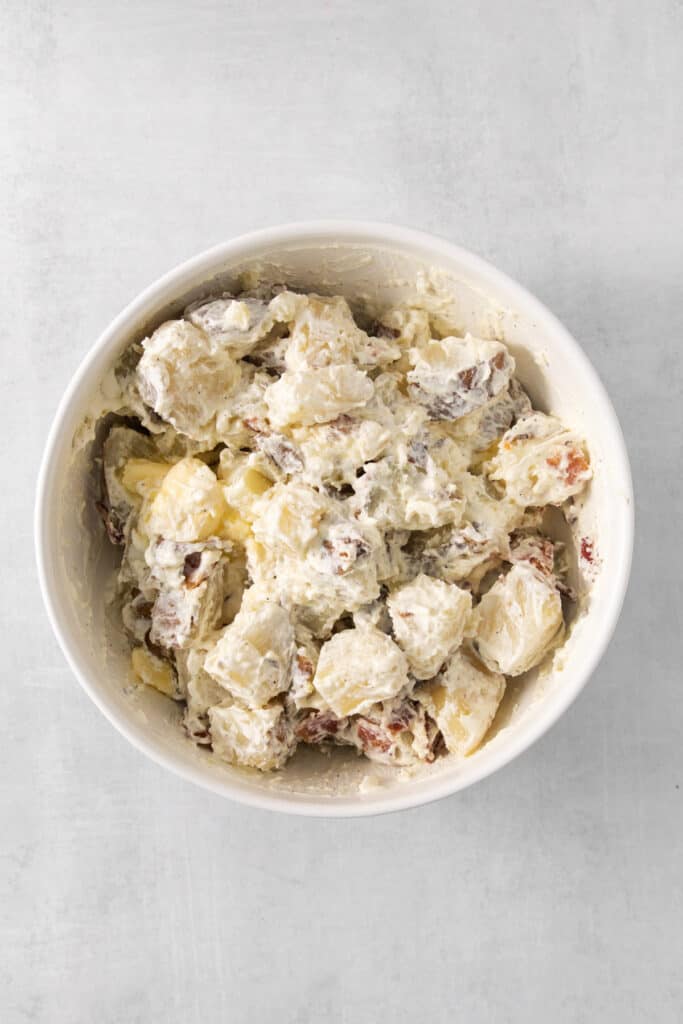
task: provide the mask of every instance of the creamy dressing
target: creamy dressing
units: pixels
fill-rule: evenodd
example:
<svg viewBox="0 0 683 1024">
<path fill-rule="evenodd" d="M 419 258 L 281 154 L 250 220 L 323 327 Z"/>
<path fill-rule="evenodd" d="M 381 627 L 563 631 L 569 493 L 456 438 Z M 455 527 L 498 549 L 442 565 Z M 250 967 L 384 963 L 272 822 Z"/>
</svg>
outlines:
<svg viewBox="0 0 683 1024">
<path fill-rule="evenodd" d="M 553 417 L 535 411 L 514 376 L 515 360 L 502 342 L 457 335 L 451 324 L 417 306 L 383 310 L 375 323 L 357 322 L 345 300 L 282 290 L 268 298 L 257 289 L 252 294 L 219 297 L 193 304 L 182 319 L 167 322 L 124 357 L 120 374 L 121 412 L 140 423 L 113 426 L 103 446 L 104 490 L 100 508 L 110 539 L 124 548 L 117 589 L 137 679 L 183 704 L 185 731 L 199 746 L 210 746 L 217 758 L 265 771 L 281 767 L 300 743 L 349 745 L 376 761 L 402 766 L 432 761 L 443 752 L 466 757 L 484 740 L 505 692 L 506 680 L 539 664 L 564 638 L 562 595 L 568 593 L 561 548 L 540 532 L 542 508 L 564 505 L 581 492 L 592 473 L 583 441 Z"/>
</svg>

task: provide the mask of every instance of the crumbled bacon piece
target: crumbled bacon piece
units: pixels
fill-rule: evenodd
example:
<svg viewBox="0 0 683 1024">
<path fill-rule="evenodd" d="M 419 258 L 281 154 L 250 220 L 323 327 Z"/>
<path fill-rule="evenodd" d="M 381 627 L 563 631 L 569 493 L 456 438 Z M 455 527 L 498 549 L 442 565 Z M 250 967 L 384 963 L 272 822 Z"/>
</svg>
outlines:
<svg viewBox="0 0 683 1024">
<path fill-rule="evenodd" d="M 397 707 L 392 713 L 387 724 L 387 728 L 390 733 L 395 734 L 399 733 L 407 729 L 415 717 L 416 712 L 414 707 L 410 702 L 406 700 Z"/>
<path fill-rule="evenodd" d="M 317 744 L 336 736 L 340 730 L 346 725 L 346 719 L 337 718 L 331 711 L 314 711 L 309 714 L 297 724 L 294 731 L 297 738 L 303 742 L 310 744 Z"/>
<path fill-rule="evenodd" d="M 539 536 L 522 536 L 513 543 L 510 559 L 512 563 L 525 562 L 533 566 L 540 575 L 550 579 L 554 577 L 555 546 L 550 538 Z"/>
<path fill-rule="evenodd" d="M 185 557 L 182 571 L 187 587 L 192 588 L 198 585 L 202 582 L 202 578 L 198 578 L 197 571 L 201 565 L 202 557 L 201 551 L 195 551 L 190 553 Z"/>
<path fill-rule="evenodd" d="M 190 739 L 194 741 L 197 745 L 208 748 L 212 747 L 212 740 L 208 725 L 208 720 L 202 715 L 201 718 L 192 720 L 185 718 L 183 725 L 186 733 Z"/>
<path fill-rule="evenodd" d="M 359 720 L 356 729 L 359 741 L 363 750 L 370 748 L 386 753 L 391 749 L 392 741 L 376 724 L 364 718 Z"/>
<path fill-rule="evenodd" d="M 566 452 L 566 468 L 564 472 L 564 480 L 567 485 L 573 486 L 576 482 L 589 468 L 589 463 L 584 453 L 579 449 L 575 447 L 569 447 Z M 564 460 L 563 456 L 565 453 L 556 452 L 546 459 L 547 464 L 555 469 L 559 469 Z"/>
<path fill-rule="evenodd" d="M 455 376 L 450 378 L 451 390 L 435 393 L 428 390 L 419 382 L 413 383 L 409 389 L 411 396 L 426 408 L 431 419 L 440 420 L 455 420 L 484 405 L 498 394 L 507 381 L 500 376 L 509 364 L 508 356 L 502 352 L 497 354 L 489 360 L 474 364 L 458 372 Z M 409 381 L 415 376 L 409 373 Z"/>
<path fill-rule="evenodd" d="M 297 669 L 301 674 L 311 678 L 313 677 L 314 667 L 310 659 L 299 653 L 296 656 L 296 663 Z"/>
<path fill-rule="evenodd" d="M 255 432 L 262 432 L 266 430 L 266 425 L 264 421 L 256 417 L 250 417 L 252 418 L 247 418 L 242 421 L 244 427 Z"/>
<path fill-rule="evenodd" d="M 568 484 L 573 485 L 581 475 L 587 471 L 589 467 L 589 463 L 584 453 L 577 448 L 570 448 L 567 459 L 568 465 L 566 479 Z"/>
</svg>

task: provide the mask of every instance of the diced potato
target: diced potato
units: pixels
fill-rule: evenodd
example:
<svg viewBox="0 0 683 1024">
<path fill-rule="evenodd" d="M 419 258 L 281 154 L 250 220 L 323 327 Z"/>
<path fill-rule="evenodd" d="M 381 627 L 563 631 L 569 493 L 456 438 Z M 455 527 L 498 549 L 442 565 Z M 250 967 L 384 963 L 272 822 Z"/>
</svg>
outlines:
<svg viewBox="0 0 683 1024">
<path fill-rule="evenodd" d="M 413 675 L 418 679 L 428 679 L 435 675 L 448 657 L 460 646 L 472 604 L 471 594 L 457 586 L 422 574 L 392 593 L 387 600 L 396 640 L 406 655 Z"/>
<path fill-rule="evenodd" d="M 140 682 L 157 690 L 166 696 L 177 699 L 178 693 L 175 673 L 170 663 L 151 653 L 147 648 L 141 646 L 133 649 L 131 656 L 131 663 L 134 674 Z"/>
<path fill-rule="evenodd" d="M 260 300 L 250 299 L 245 301 L 227 297 L 194 304 L 186 312 L 187 319 L 212 339 L 229 351 L 235 357 L 242 357 L 251 350 L 273 325 L 273 318 L 266 304 Z"/>
<path fill-rule="evenodd" d="M 181 433 L 196 440 L 214 444 L 218 439 L 216 429 L 216 415 L 225 407 L 226 399 L 238 389 L 242 377 L 241 366 L 231 355 L 225 346 L 216 343 L 202 330 L 183 320 L 172 320 L 161 325 L 143 344 L 143 353 L 136 370 L 138 388 L 143 400 L 163 419 L 170 423 Z"/>
<path fill-rule="evenodd" d="M 204 637 L 220 624 L 224 600 L 225 556 L 220 548 L 207 548 L 202 551 L 199 544 L 179 544 L 169 540 L 149 545 L 147 557 L 153 579 L 159 583 L 160 589 L 152 608 L 150 640 L 166 649 L 186 648 Z"/>
<path fill-rule="evenodd" d="M 400 354 L 400 349 L 387 337 L 369 337 L 356 323 L 346 300 L 338 296 L 332 298 L 310 295 L 299 308 L 290 330 L 290 337 L 285 356 L 286 367 L 290 370 L 302 370 L 318 368 L 333 364 L 354 363 L 367 366 L 380 365 L 394 361 Z"/>
<path fill-rule="evenodd" d="M 336 365 L 307 370 L 287 371 L 268 388 L 264 396 L 271 423 L 278 428 L 292 424 L 307 425 L 333 420 L 341 414 L 362 406 L 369 401 L 373 393 L 373 383 L 365 373 L 352 365 Z"/>
<path fill-rule="evenodd" d="M 130 493 L 145 498 L 152 496 L 159 490 L 165 477 L 171 468 L 170 464 L 157 462 L 139 458 L 131 458 L 126 462 L 121 475 L 121 479 L 124 486 Z"/>
<path fill-rule="evenodd" d="M 336 634 L 322 646 L 313 683 L 314 687 L 338 717 L 364 712 L 376 702 L 395 697 L 408 683 L 408 664 L 405 656 L 398 646 L 386 635 L 373 627 L 368 627 L 361 629 L 349 629 Z"/>
<path fill-rule="evenodd" d="M 251 526 L 240 514 L 236 509 L 227 505 L 219 531 L 220 535 L 242 544 L 251 536 Z"/>
<path fill-rule="evenodd" d="M 391 308 L 380 317 L 380 323 L 390 330 L 396 342 L 401 348 L 405 349 L 409 346 L 423 346 L 429 342 L 431 334 L 429 316 L 426 310 L 409 307 Z"/>
<path fill-rule="evenodd" d="M 268 600 L 262 588 L 254 587 L 244 593 L 242 606 L 232 623 L 224 629 L 205 659 L 204 668 L 216 681 L 244 704 L 252 708 L 262 707 L 280 693 L 288 689 L 291 681 L 291 666 L 295 651 L 294 632 L 287 612 L 275 601 Z"/>
<path fill-rule="evenodd" d="M 519 419 L 515 425 L 504 434 L 496 455 L 483 468 L 490 479 L 504 484 L 506 497 L 523 507 L 532 506 L 559 505 L 582 490 L 592 475 L 589 459 L 581 439 L 574 433 L 566 428 L 556 418 L 537 411 Z"/>
<path fill-rule="evenodd" d="M 201 460 L 190 457 L 178 461 L 164 477 L 159 491 L 152 501 L 144 518 L 148 534 L 178 541 L 201 541 L 217 534 L 226 513 L 226 505 L 222 489 L 212 471 Z"/>
<path fill-rule="evenodd" d="M 409 350 L 413 368 L 408 375 L 410 397 L 425 407 L 433 420 L 456 420 L 485 405 L 506 387 L 515 369 L 514 359 L 500 342 L 475 338 L 468 334 L 464 338 L 452 337 L 429 341 L 426 345 Z"/>
<path fill-rule="evenodd" d="M 435 721 L 441 732 L 448 751 L 458 756 L 468 756 L 480 745 L 490 727 L 505 691 L 505 678 L 500 674 L 490 671 L 468 652 L 462 651 L 454 655 L 440 674 L 434 679 L 417 687 L 413 695 Z"/>
<path fill-rule="evenodd" d="M 221 472 L 225 497 L 227 504 L 237 510 L 242 518 L 248 522 L 253 520 L 253 507 L 256 500 L 268 491 L 273 485 L 273 480 L 257 469 L 252 463 L 255 457 L 251 455 L 247 457 L 233 457 L 232 465 L 227 465 L 222 459 Z"/>
<path fill-rule="evenodd" d="M 301 475 L 305 481 L 315 486 L 330 483 L 337 485 L 353 483 L 357 476 L 357 471 L 367 462 L 375 459 L 385 452 L 390 442 L 392 433 L 388 426 L 356 414 L 356 416 L 345 416 L 329 423 L 297 428 L 292 431 L 302 460 Z"/>
<path fill-rule="evenodd" d="M 476 646 L 482 658 L 488 666 L 507 675 L 516 676 L 536 666 L 562 634 L 563 622 L 561 599 L 552 579 L 548 580 L 528 563 L 520 563 L 513 566 L 505 576 L 500 577 L 480 602 L 475 611 Z"/>
<path fill-rule="evenodd" d="M 137 492 L 132 492 L 123 485 L 122 472 L 127 462 L 134 460 L 142 462 L 155 462 L 154 457 L 158 454 L 154 442 L 150 437 L 128 427 L 115 425 L 109 431 L 104 441 L 102 453 L 103 485 L 100 504 L 97 509 L 102 517 L 109 536 L 113 543 L 123 544 L 131 521 L 131 515 L 141 503 Z"/>
<path fill-rule="evenodd" d="M 393 453 L 367 465 L 364 474 L 351 482 L 356 494 L 351 501 L 354 512 L 362 519 L 370 519 L 383 529 L 429 530 L 449 523 L 459 523 L 462 517 L 463 503 L 453 477 L 429 458 L 422 468 L 410 461 L 409 445 L 398 444 Z"/>
<path fill-rule="evenodd" d="M 216 756 L 232 764 L 266 771 L 282 767 L 297 746 L 293 733 L 281 707 L 249 709 L 233 704 L 229 706 L 214 706 L 208 710 L 213 751 Z"/>
<path fill-rule="evenodd" d="M 274 550 L 283 550 L 300 557 L 304 556 L 311 543 L 317 538 L 320 525 L 331 506 L 330 500 L 311 487 L 297 482 L 275 484 L 253 507 L 253 533 L 256 540 Z"/>
</svg>

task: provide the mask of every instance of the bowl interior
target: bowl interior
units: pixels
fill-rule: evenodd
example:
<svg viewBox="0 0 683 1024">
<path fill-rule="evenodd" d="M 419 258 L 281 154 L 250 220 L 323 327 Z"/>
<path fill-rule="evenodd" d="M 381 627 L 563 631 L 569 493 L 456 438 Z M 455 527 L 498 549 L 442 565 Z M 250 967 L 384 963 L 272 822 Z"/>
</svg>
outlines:
<svg viewBox="0 0 683 1024">
<path fill-rule="evenodd" d="M 112 324 L 79 371 L 62 403 L 48 446 L 40 487 L 37 531 L 39 558 L 47 603 L 58 634 L 74 670 L 97 704 L 129 739 L 159 761 L 210 788 L 248 802 L 306 813 L 366 813 L 419 803 L 467 785 L 509 760 L 549 726 L 576 695 L 602 652 L 615 621 L 626 584 L 631 544 L 631 499 L 629 475 L 618 424 L 597 377 L 585 357 L 558 322 L 534 298 L 489 266 L 448 244 L 396 229 L 325 229 L 320 227 L 247 236 L 191 261 L 148 290 Z M 93 504 L 98 484 L 93 464 L 98 416 L 115 403 L 112 368 L 123 350 L 198 296 L 228 290 L 255 277 L 325 294 L 339 293 L 371 315 L 392 304 L 416 300 L 458 331 L 502 339 L 515 355 L 518 376 L 537 407 L 554 413 L 588 439 L 595 479 L 578 507 L 575 533 L 563 537 L 580 549 L 582 537 L 592 542 L 593 561 L 577 558 L 575 580 L 582 597 L 566 642 L 550 662 L 511 685 L 486 745 L 465 761 L 446 758 L 413 773 L 372 764 L 350 752 L 301 750 L 282 772 L 270 776 L 217 763 L 183 736 L 177 708 L 163 696 L 132 685 L 128 649 L 117 620 L 105 610 L 117 554 L 105 541 Z"/>
</svg>

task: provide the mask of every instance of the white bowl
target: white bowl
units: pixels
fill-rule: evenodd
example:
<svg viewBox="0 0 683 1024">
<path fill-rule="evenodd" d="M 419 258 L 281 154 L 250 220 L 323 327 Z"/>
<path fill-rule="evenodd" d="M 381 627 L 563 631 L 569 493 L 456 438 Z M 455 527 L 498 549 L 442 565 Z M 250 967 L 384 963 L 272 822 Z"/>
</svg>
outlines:
<svg viewBox="0 0 683 1024">
<path fill-rule="evenodd" d="M 525 750 L 559 718 L 586 683 L 605 650 L 616 623 L 627 586 L 633 539 L 632 484 L 623 438 L 612 406 L 596 373 L 578 344 L 548 310 L 524 289 L 484 261 L 446 241 L 408 229 L 363 222 L 313 222 L 264 230 L 226 242 L 184 263 L 144 291 L 106 329 L 82 363 L 61 401 L 48 440 L 37 486 L 36 543 L 40 582 L 50 620 L 71 668 L 90 697 L 119 731 L 154 760 L 211 791 L 254 806 L 304 815 L 354 816 L 407 808 L 449 795 L 489 775 Z M 595 478 L 578 513 L 577 535 L 594 543 L 594 562 L 582 561 L 583 611 L 576 617 L 564 646 L 544 671 L 531 673 L 511 689 L 491 737 L 478 752 L 464 760 L 444 758 L 412 775 L 392 768 L 377 768 L 348 752 L 301 751 L 282 772 L 269 776 L 220 764 L 183 736 L 175 706 L 161 695 L 132 686 L 126 646 L 117 624 L 105 612 L 104 590 L 114 567 L 114 554 L 93 511 L 92 427 L 107 402 L 112 366 L 129 343 L 184 307 L 193 297 L 230 287 L 238 273 L 250 270 L 310 291 L 339 292 L 368 306 L 385 305 L 418 292 L 423 301 L 439 307 L 463 330 L 504 339 L 516 357 L 519 377 L 537 406 L 553 412 L 587 438 Z"/>
</svg>

